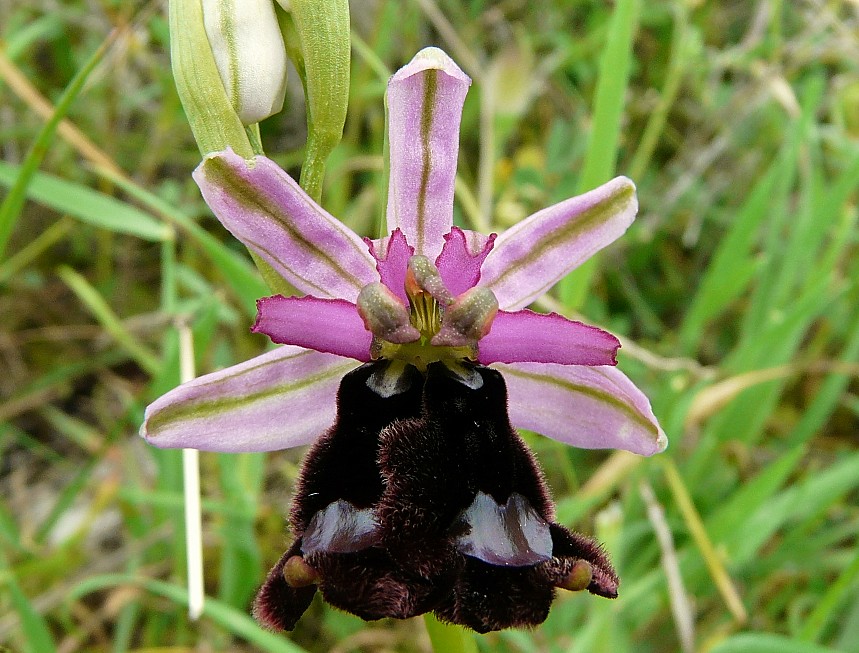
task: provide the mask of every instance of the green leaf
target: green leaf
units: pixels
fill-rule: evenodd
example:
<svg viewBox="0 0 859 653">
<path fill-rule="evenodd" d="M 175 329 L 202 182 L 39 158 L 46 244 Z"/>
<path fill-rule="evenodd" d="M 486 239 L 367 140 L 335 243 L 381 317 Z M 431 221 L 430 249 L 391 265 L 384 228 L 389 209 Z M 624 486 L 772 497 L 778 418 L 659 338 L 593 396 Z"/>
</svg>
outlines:
<svg viewBox="0 0 859 653">
<path fill-rule="evenodd" d="M 202 618 L 208 618 L 230 632 L 269 653 L 307 653 L 303 648 L 290 641 L 285 635 L 270 632 L 258 626 L 248 614 L 210 597 L 206 597 Z M 187 589 L 165 582 L 133 575 L 115 574 L 108 574 L 90 578 L 73 587 L 67 601 L 72 602 L 85 595 L 102 589 L 126 585 L 138 586 L 149 592 L 166 598 L 187 609 L 188 601 Z"/>
<path fill-rule="evenodd" d="M 254 152 L 242 123 L 232 106 L 218 71 L 205 30 L 201 0 L 169 0 L 169 15 L 172 69 L 178 93 L 201 154 L 222 151 L 231 146 L 237 154 L 250 159 Z"/>
<path fill-rule="evenodd" d="M 709 653 L 836 653 L 836 649 L 816 645 L 796 640 L 780 635 L 765 633 L 740 633 L 724 640 L 711 649 Z"/>
</svg>

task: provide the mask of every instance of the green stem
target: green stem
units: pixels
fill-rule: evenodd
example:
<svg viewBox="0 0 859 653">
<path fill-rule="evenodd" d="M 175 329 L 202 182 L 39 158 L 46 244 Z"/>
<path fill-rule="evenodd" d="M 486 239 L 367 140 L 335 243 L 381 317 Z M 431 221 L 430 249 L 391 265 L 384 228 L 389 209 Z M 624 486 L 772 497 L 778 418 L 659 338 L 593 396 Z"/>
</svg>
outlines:
<svg viewBox="0 0 859 653">
<path fill-rule="evenodd" d="M 264 155 L 265 153 L 261 141 L 261 137 L 258 122 L 245 127 L 245 132 L 254 154 L 255 155 Z"/>
<path fill-rule="evenodd" d="M 331 150 L 327 148 L 323 152 L 318 144 L 312 125 L 311 124 L 306 149 L 305 158 L 301 170 L 299 184 L 316 203 L 320 204 L 327 157 Z"/>
<path fill-rule="evenodd" d="M 678 3 L 674 9 L 675 15 L 669 63 L 662 92 L 656 106 L 652 112 L 644 129 L 638 146 L 627 174 L 634 180 L 642 177 L 647 169 L 667 121 L 668 113 L 678 93 L 686 66 L 692 59 L 690 55 L 693 45 L 690 35 L 687 6 L 683 3 Z"/>
<path fill-rule="evenodd" d="M 478 649 L 473 635 L 461 627 L 442 623 L 431 613 L 426 613 L 424 619 L 433 650 L 438 653 L 478 653 Z"/>
</svg>

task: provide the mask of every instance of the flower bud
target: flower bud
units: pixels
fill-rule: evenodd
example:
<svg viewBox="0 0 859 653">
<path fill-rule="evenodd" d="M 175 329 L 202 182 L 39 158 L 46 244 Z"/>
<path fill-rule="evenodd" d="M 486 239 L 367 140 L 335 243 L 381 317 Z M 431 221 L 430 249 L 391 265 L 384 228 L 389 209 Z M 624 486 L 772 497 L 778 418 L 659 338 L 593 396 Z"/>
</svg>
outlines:
<svg viewBox="0 0 859 653">
<path fill-rule="evenodd" d="M 203 0 L 203 15 L 206 34 L 224 87 L 232 107 L 246 126 L 257 123 L 281 110 L 285 94 L 287 70 L 286 65 L 286 50 L 271 0 Z"/>
<path fill-rule="evenodd" d="M 203 8 L 200 0 L 169 0 L 169 20 L 171 55 L 171 64 L 177 91 L 200 152 L 204 155 L 232 148 L 238 155 L 250 159 L 254 153 L 244 126 L 231 105 L 220 76 L 204 26 Z"/>
</svg>

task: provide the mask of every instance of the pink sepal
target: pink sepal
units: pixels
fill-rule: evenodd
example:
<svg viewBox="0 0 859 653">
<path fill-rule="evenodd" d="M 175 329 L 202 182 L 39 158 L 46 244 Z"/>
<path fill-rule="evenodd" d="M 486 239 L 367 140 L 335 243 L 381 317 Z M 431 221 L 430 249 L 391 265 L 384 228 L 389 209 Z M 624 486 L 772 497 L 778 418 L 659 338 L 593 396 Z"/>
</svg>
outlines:
<svg viewBox="0 0 859 653">
<path fill-rule="evenodd" d="M 616 365 L 616 353 L 620 346 L 619 340 L 611 334 L 598 328 L 568 319 L 555 313 L 541 314 L 526 309 L 518 312 L 499 311 L 492 324 L 491 331 L 479 341 L 479 362 L 486 365 L 496 362 L 510 363 L 519 362 L 557 363 L 567 365 Z"/>
<path fill-rule="evenodd" d="M 299 297 L 285 297 L 278 295 L 257 300 L 258 315 L 252 331 L 268 335 L 274 343 L 295 345 L 321 352 L 331 353 L 365 362 L 370 360 L 371 333 L 367 331 L 355 305 L 345 300 L 316 298 L 311 296 Z"/>
<path fill-rule="evenodd" d="M 667 446 L 667 438 L 653 412 L 646 396 L 616 367 L 601 366 L 597 367 L 527 363 L 493 365 L 503 373 L 508 391 L 509 416 L 512 424 L 518 428 L 531 430 L 574 447 L 593 449 L 620 449 L 647 456 L 662 452 Z"/>
</svg>

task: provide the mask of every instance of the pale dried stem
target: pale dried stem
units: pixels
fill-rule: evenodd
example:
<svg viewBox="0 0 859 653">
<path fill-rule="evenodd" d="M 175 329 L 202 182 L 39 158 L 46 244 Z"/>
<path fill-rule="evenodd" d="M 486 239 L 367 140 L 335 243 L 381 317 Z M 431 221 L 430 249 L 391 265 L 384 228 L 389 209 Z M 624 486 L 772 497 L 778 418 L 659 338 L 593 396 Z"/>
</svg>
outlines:
<svg viewBox="0 0 859 653">
<path fill-rule="evenodd" d="M 434 0 L 416 0 L 421 9 L 447 44 L 453 54 L 453 57 L 474 80 L 482 82 L 484 75 L 484 71 L 480 62 L 444 15 Z"/>
<path fill-rule="evenodd" d="M 689 493 L 674 463 L 670 459 L 664 458 L 662 460 L 665 476 L 677 506 L 691 535 L 701 554 L 710 574 L 713 579 L 729 610 L 739 625 L 745 624 L 748 619 L 748 615 L 740 597 L 739 593 L 726 569 L 721 557 L 717 552 Z"/>
<path fill-rule="evenodd" d="M 685 653 L 693 653 L 695 636 L 694 611 L 684 585 L 672 533 L 666 520 L 663 508 L 659 503 L 649 483 L 643 481 L 639 487 L 640 494 L 647 508 L 647 514 L 658 540 L 662 556 L 662 564 L 667 580 L 670 604 L 682 650 Z"/>
<path fill-rule="evenodd" d="M 589 478 L 582 486 L 576 494 L 583 499 L 593 496 L 598 496 L 611 491 L 623 480 L 629 477 L 629 474 L 645 460 L 643 457 L 623 450 L 619 450 L 612 453 Z"/>
<path fill-rule="evenodd" d="M 442 37 L 453 54 L 453 58 L 459 62 L 462 67 L 480 86 L 480 120 L 479 159 L 477 179 L 479 212 L 472 219 L 477 230 L 485 233 L 491 230 L 493 207 L 493 182 L 495 163 L 495 97 L 494 88 L 479 58 L 471 50 L 442 12 L 434 0 L 416 0 L 425 15 Z"/>
<path fill-rule="evenodd" d="M 30 82 L 26 77 L 6 56 L 4 52 L 0 49 L 0 76 L 20 99 L 43 120 L 49 120 L 54 114 L 55 108 Z M 68 119 L 63 119 L 56 130 L 59 135 L 88 161 L 94 165 L 102 167 L 110 171 L 115 175 L 125 177 L 124 173 L 115 163 L 112 158 L 95 144 Z"/>
<path fill-rule="evenodd" d="M 759 384 L 781 379 L 800 374 L 843 374 L 859 378 L 859 364 L 841 361 L 819 360 L 795 363 L 745 372 L 722 380 L 700 391 L 693 400 L 685 419 L 686 428 L 692 429 L 717 412 L 744 391 Z"/>
<path fill-rule="evenodd" d="M 703 366 L 693 359 L 680 357 L 663 357 L 637 344 L 629 338 L 625 337 L 621 339 L 623 353 L 641 362 L 651 369 L 667 372 L 685 371 L 698 380 L 709 380 L 714 378 L 719 374 L 715 368 Z M 579 320 L 600 328 L 606 328 L 601 325 L 593 322 L 576 313 L 570 313 L 566 307 L 557 300 L 549 295 L 545 295 L 533 303 L 536 307 L 561 314 L 573 319 Z"/>
<path fill-rule="evenodd" d="M 200 487 L 199 452 L 195 449 L 183 449 L 183 473 L 185 508 L 186 545 L 189 598 L 188 611 L 190 620 L 196 620 L 202 615 L 204 603 L 201 496 Z M 191 329 L 187 323 L 183 322 L 178 325 L 180 353 L 180 380 L 184 383 L 191 381 L 195 377 L 193 337 Z"/>
</svg>

